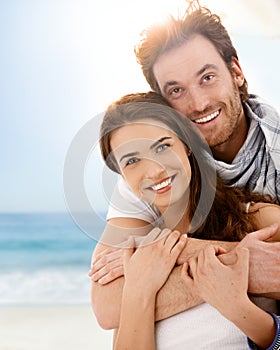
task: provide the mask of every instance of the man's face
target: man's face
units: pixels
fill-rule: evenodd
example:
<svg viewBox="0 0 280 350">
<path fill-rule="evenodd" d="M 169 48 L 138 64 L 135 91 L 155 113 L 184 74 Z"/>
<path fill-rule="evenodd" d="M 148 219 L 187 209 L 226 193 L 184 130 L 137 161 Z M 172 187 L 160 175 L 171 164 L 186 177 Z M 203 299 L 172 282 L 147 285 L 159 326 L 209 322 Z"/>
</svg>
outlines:
<svg viewBox="0 0 280 350">
<path fill-rule="evenodd" d="M 160 88 L 162 94 L 174 108 L 193 121 L 202 133 L 211 148 L 226 146 L 229 142 L 234 143 L 239 131 L 237 130 L 241 120 L 244 116 L 238 88 L 244 84 L 244 76 L 237 60 L 233 60 L 232 65 L 232 69 L 233 75 L 231 75 L 225 63 L 212 43 L 207 39 L 200 35 L 196 35 L 181 46 L 165 53 L 158 58 L 153 67 L 154 74 Z"/>
</svg>

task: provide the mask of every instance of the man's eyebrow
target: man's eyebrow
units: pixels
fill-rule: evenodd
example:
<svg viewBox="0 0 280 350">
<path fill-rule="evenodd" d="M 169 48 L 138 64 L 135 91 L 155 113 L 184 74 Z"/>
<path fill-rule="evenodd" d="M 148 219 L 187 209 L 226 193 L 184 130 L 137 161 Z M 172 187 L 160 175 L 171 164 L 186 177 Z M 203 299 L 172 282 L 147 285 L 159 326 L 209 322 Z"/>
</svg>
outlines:
<svg viewBox="0 0 280 350">
<path fill-rule="evenodd" d="M 169 87 L 179 84 L 178 83 L 177 81 L 170 81 L 165 83 L 163 88 L 163 92 L 166 93 Z"/>
<path fill-rule="evenodd" d="M 209 69 L 213 69 L 217 70 L 219 68 L 214 64 L 205 64 L 196 74 L 196 76 L 200 76 L 202 74 L 207 70 Z M 175 80 L 171 81 L 169 81 L 164 84 L 163 89 L 163 93 L 167 93 L 168 88 L 180 84 Z"/>
<path fill-rule="evenodd" d="M 152 149 L 156 147 L 158 145 L 164 141 L 170 139 L 172 139 L 172 137 L 165 136 L 161 138 L 155 142 L 150 146 L 150 149 Z"/>
<path fill-rule="evenodd" d="M 119 162 L 120 162 L 125 158 L 131 157 L 134 156 L 139 155 L 139 152 L 133 152 L 125 154 L 120 158 Z"/>
<path fill-rule="evenodd" d="M 206 64 L 197 72 L 196 76 L 199 76 L 205 72 L 206 70 L 213 69 L 217 70 L 219 68 L 214 64 Z"/>
</svg>

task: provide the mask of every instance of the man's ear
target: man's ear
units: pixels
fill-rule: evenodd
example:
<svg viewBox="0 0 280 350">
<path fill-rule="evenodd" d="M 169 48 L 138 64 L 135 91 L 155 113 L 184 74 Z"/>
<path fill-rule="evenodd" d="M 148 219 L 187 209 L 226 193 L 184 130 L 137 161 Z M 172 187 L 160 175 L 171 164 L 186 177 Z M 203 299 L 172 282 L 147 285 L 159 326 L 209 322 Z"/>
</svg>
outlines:
<svg viewBox="0 0 280 350">
<path fill-rule="evenodd" d="M 245 78 L 239 62 L 237 58 L 233 57 L 232 60 L 231 67 L 232 65 L 232 70 L 233 78 L 237 86 L 240 87 L 244 84 Z"/>
</svg>

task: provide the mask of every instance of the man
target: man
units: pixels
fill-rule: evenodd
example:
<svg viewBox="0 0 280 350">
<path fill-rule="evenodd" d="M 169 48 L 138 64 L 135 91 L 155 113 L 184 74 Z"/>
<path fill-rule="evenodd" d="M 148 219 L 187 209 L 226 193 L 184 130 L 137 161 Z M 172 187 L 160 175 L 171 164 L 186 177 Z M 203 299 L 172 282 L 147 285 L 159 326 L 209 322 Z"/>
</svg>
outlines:
<svg viewBox="0 0 280 350">
<path fill-rule="evenodd" d="M 194 11 L 190 8 L 181 20 L 171 19 L 169 23 L 151 28 L 144 33 L 144 37 L 135 51 L 144 74 L 152 89 L 162 94 L 171 106 L 193 121 L 204 136 L 213 153 L 219 174 L 227 184 L 246 188 L 269 195 L 280 202 L 280 119 L 275 110 L 253 95 L 248 95 L 246 81 L 239 63 L 237 54 L 225 29 L 216 15 L 212 15 L 208 10 L 201 8 Z M 250 275 L 249 292 L 277 296 L 280 289 L 280 247 L 278 243 L 272 245 L 264 242 L 273 234 L 273 227 L 247 236 L 240 244 L 250 249 Z M 124 182 L 120 182 L 112 200 L 118 204 L 110 207 L 107 218 L 110 225 L 126 228 L 136 228 L 155 220 L 155 213 L 148 211 L 145 203 L 136 202 L 132 192 L 125 186 Z M 202 302 L 192 290 L 187 296 L 183 291 L 180 275 L 180 266 L 174 268 L 167 282 L 157 295 L 156 319 L 160 320 L 185 310 Z M 123 282 L 123 277 L 103 286 L 95 282 L 92 283 L 92 305 L 100 325 L 105 329 L 116 328 L 118 324 Z M 121 256 L 118 250 L 99 261 L 99 254 L 107 248 L 100 243 L 95 249 L 94 256 L 95 265 L 107 263 L 108 274 L 103 281 L 111 280 L 122 275 Z M 180 264 L 207 242 L 189 238 L 186 248 L 179 261 Z M 229 250 L 237 245 L 223 242 L 225 248 Z"/>
</svg>

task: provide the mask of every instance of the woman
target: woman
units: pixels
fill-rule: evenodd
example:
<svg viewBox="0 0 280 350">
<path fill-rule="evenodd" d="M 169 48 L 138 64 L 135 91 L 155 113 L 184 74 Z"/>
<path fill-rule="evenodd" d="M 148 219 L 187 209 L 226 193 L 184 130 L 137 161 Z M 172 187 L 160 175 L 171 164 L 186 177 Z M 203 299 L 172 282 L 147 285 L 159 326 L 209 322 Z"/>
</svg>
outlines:
<svg viewBox="0 0 280 350">
<path fill-rule="evenodd" d="M 147 245 L 146 238 L 133 255 L 133 249 L 127 250 L 124 262 L 125 286 L 124 286 L 120 325 L 114 349 L 137 347 L 145 349 L 155 349 L 154 330 L 154 311 L 156 294 L 166 280 L 185 242 L 185 237 L 178 232 L 190 232 L 193 237 L 235 241 L 244 238 L 244 232 L 250 232 L 275 221 L 280 216 L 278 207 L 260 202 L 268 199 L 238 189 L 226 188 L 218 178 L 216 182 L 214 169 L 209 162 L 210 158 L 206 147 L 188 120 L 183 118 L 174 110 L 162 105 L 166 104 L 155 94 L 150 94 L 126 96 L 108 109 L 102 125 L 100 142 L 102 154 L 108 166 L 122 175 L 137 196 L 156 206 L 161 215 L 161 227 L 171 227 L 174 231 L 168 235 L 156 229 L 150 233 L 157 242 Z M 192 323 L 198 313 L 209 314 L 220 331 L 227 329 L 227 345 L 221 337 L 212 344 L 212 348 L 247 349 L 246 340 L 237 327 L 261 348 L 274 348 L 274 343 L 279 335 L 279 321 L 275 315 L 267 313 L 255 305 L 247 296 L 248 282 L 248 250 L 240 249 L 236 251 L 236 262 L 230 266 L 224 266 L 216 256 L 225 252 L 220 247 L 208 247 L 183 267 L 182 279 L 186 285 L 194 285 L 201 296 L 209 304 L 187 311 Z M 200 331 L 195 337 L 191 334 L 187 345 L 191 347 L 203 343 Z M 167 331 L 158 329 L 164 320 L 157 325 L 157 346 L 164 349 L 164 342 L 160 340 Z M 160 270 L 155 279 L 152 266 L 156 266 Z M 229 302 L 234 299 L 234 306 Z M 209 192 L 215 195 L 206 196 Z M 151 104 L 144 101 L 155 102 Z"/>
</svg>

